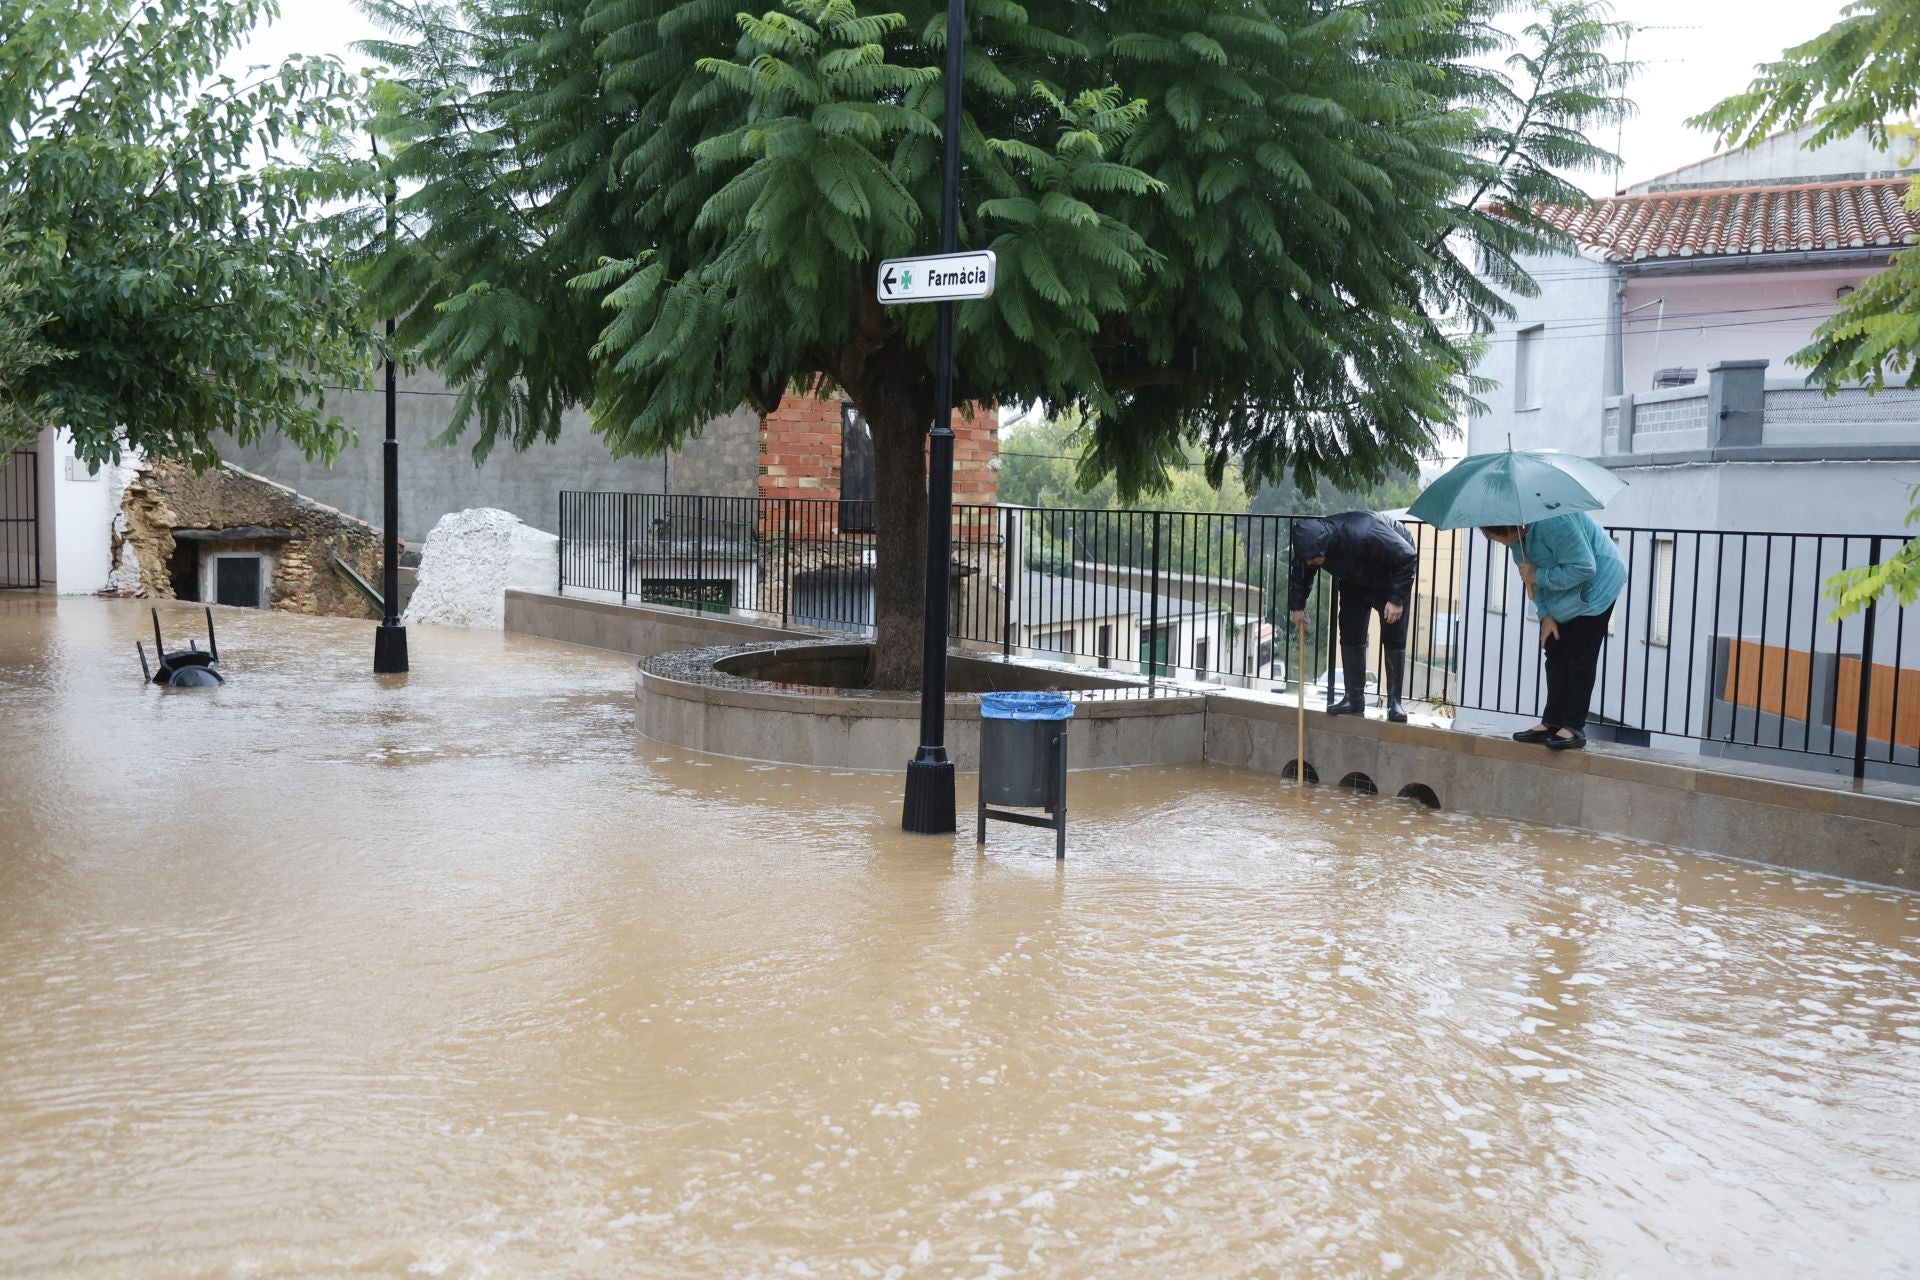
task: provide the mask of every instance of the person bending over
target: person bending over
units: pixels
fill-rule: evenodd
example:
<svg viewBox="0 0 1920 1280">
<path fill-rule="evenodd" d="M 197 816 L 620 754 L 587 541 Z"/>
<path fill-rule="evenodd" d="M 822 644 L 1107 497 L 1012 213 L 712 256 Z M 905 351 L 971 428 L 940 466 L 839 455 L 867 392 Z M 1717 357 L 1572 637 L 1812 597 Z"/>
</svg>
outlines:
<svg viewBox="0 0 1920 1280">
<path fill-rule="evenodd" d="M 1381 617 L 1388 719 L 1399 723 L 1408 720 L 1401 703 L 1408 626 L 1406 614 L 1418 568 L 1418 551 L 1404 525 L 1372 511 L 1356 511 L 1295 521 L 1293 532 L 1288 605 L 1295 628 L 1305 629 L 1308 621 L 1305 611 L 1315 571 L 1325 568 L 1338 589 L 1338 632 L 1345 687 L 1344 700 L 1328 705 L 1327 715 L 1364 714 L 1364 678 L 1370 613 L 1377 610 Z"/>
<path fill-rule="evenodd" d="M 1545 651 L 1546 702 L 1538 725 L 1512 735 L 1516 741 L 1543 744 L 1550 749 L 1580 749 L 1586 745 L 1585 729 L 1600 656 L 1614 605 L 1627 580 L 1627 570 L 1609 536 L 1588 514 L 1577 512 L 1522 526 L 1490 526 L 1481 530 L 1491 540 L 1509 548 L 1539 616 L 1541 642 Z"/>
</svg>

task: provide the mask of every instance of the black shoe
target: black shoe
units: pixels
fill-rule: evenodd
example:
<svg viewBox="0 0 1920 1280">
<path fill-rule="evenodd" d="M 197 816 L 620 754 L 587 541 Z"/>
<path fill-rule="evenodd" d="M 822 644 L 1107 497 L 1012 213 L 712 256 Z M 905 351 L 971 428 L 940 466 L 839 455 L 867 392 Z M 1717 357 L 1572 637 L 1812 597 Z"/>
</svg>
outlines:
<svg viewBox="0 0 1920 1280">
<path fill-rule="evenodd" d="M 1543 730 L 1531 729 L 1516 732 L 1511 735 L 1513 741 L 1524 744 L 1535 745 L 1545 743 L 1555 735 L 1557 730 L 1550 728 Z"/>
<path fill-rule="evenodd" d="M 1364 715 L 1364 703 L 1361 699 L 1349 695 L 1340 701 L 1328 704 L 1324 712 L 1329 716 L 1348 715 Z"/>
<path fill-rule="evenodd" d="M 1566 738 L 1555 736 L 1548 738 L 1545 742 L 1545 746 L 1551 750 L 1576 750 L 1583 749 L 1587 744 L 1587 739 L 1584 734 L 1576 731 L 1569 731 L 1573 736 Z"/>
</svg>

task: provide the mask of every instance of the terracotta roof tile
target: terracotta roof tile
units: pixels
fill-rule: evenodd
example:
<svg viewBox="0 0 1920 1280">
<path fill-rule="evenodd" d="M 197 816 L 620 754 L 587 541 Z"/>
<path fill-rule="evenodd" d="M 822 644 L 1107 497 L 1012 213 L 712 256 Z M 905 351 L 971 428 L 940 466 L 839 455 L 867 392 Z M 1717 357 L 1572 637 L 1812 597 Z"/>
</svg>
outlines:
<svg viewBox="0 0 1920 1280">
<path fill-rule="evenodd" d="M 1902 205 L 1910 180 L 1895 178 L 1776 186 L 1688 190 L 1604 198 L 1585 206 L 1540 206 L 1540 213 L 1582 245 L 1618 262 L 1653 258 L 1753 254 L 1830 249 L 1903 246 L 1920 242 L 1920 212 L 1910 212 Z"/>
</svg>

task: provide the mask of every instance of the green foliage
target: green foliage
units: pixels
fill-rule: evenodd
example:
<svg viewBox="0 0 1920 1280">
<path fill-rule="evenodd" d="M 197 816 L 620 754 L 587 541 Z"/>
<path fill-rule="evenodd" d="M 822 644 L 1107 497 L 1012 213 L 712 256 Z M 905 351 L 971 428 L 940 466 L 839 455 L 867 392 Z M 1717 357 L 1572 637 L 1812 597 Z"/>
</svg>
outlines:
<svg viewBox="0 0 1920 1280">
<path fill-rule="evenodd" d="M 1091 465 L 1137 494 L 1196 445 L 1214 471 L 1361 485 L 1409 468 L 1467 396 L 1471 340 L 1434 321 L 1442 313 L 1471 331 L 1503 308 L 1472 268 L 1484 259 L 1503 285 L 1526 289 L 1513 257 L 1552 238 L 1529 214 L 1497 218 L 1487 207 L 1575 197 L 1556 170 L 1607 160 L 1586 134 L 1621 111 L 1621 69 L 1602 55 L 1613 30 L 1592 4 L 1554 4 L 1514 40 L 1495 28 L 1496 0 L 1376 0 L 1330 10 L 1312 0 L 1282 0 L 1251 11 L 1223 0 L 1170 0 L 1111 7 L 981 0 L 970 7 L 961 241 L 999 253 L 1002 281 L 993 300 L 961 307 L 958 382 L 966 399 L 1040 402 L 1091 422 Z M 377 118 L 403 185 L 401 246 L 375 255 L 367 283 L 390 309 L 411 308 L 402 341 L 467 387 L 451 431 L 477 420 L 482 451 L 501 433 L 518 445 L 553 431 L 566 405 L 592 401 L 599 428 L 619 452 L 658 451 L 743 402 L 766 406 L 791 383 L 825 375 L 851 393 L 881 434 L 917 427 L 930 396 L 932 309 L 877 307 L 871 280 L 879 258 L 929 249 L 937 236 L 942 6 L 927 0 L 864 9 L 856 0 L 797 0 L 745 14 L 718 0 L 362 0 L 395 37 L 369 49 L 393 66 Z"/>
<path fill-rule="evenodd" d="M 1751 145 L 1777 131 L 1813 124 L 1808 147 L 1863 131 L 1880 146 L 1914 131 L 1902 121 L 1920 104 L 1920 9 L 1910 0 L 1862 0 L 1847 7 L 1840 21 L 1816 38 L 1785 51 L 1779 61 L 1764 64 L 1747 90 L 1720 103 L 1689 123 L 1715 130 L 1726 144 Z M 1811 370 L 1810 379 L 1831 389 L 1858 381 L 1878 390 L 1890 375 L 1905 375 L 1920 354 L 1920 253 L 1910 249 L 1895 254 L 1888 269 L 1865 280 L 1815 332 L 1814 341 L 1791 358 Z M 1908 208 L 1920 207 L 1920 182 L 1906 194 Z"/>
<path fill-rule="evenodd" d="M 306 163 L 295 150 L 354 127 L 354 86 L 335 61 L 299 58 L 240 83 L 214 71 L 257 22 L 278 12 L 271 0 L 78 0 L 60 6 L 0 0 L 0 201 L 8 205 L 7 245 L 16 291 L 5 313 L 38 336 L 40 360 L 0 382 L 12 411 L 71 427 L 81 457 L 106 460 L 126 445 L 202 464 L 216 459 L 218 433 L 249 440 L 278 427 L 313 454 L 331 455 L 345 438 L 345 427 L 322 416 L 325 385 L 363 376 L 373 346 L 354 285 L 327 251 L 313 210 L 345 193 L 353 176 L 335 165 Z"/>
<path fill-rule="evenodd" d="M 1811 147 L 1863 131 L 1880 146 L 1916 133 L 1905 120 L 1920 103 L 1920 7 L 1910 0 L 1858 0 L 1825 33 L 1785 51 L 1780 60 L 1765 64 L 1745 92 L 1723 101 L 1690 123 L 1717 130 L 1725 143 L 1751 145 L 1781 129 L 1815 125 L 1805 144 Z M 1853 382 L 1882 390 L 1890 377 L 1905 377 L 1920 357 L 1920 251 L 1908 248 L 1893 255 L 1888 268 L 1864 280 L 1815 331 L 1813 341 L 1790 359 L 1810 370 L 1809 379 L 1832 393 Z M 1920 597 L 1920 544 L 1910 542 L 1880 567 L 1849 569 L 1827 581 L 1835 619 L 1854 615 L 1879 595 L 1892 593 L 1905 605 Z M 1920 181 L 1914 181 L 1904 200 L 1909 209 L 1920 208 Z M 1920 506 L 1915 506 L 1907 523 L 1920 522 Z M 1910 498 L 1920 503 L 1920 488 Z"/>
<path fill-rule="evenodd" d="M 1408 471 L 1471 400 L 1477 335 L 1507 308 L 1493 282 L 1526 293 L 1517 254 L 1564 241 L 1530 214 L 1533 199 L 1577 197 L 1555 170 L 1611 160 L 1586 134 L 1626 110 L 1599 0 L 1550 5 L 1516 38 L 1495 27 L 1509 0 L 1262 0 L 1145 0 L 1101 7 L 1068 0 L 975 0 L 969 6 L 958 240 L 999 255 L 996 295 L 958 307 L 956 387 L 961 403 L 1034 403 L 1088 423 L 1087 476 L 1112 478 L 1122 496 L 1163 491 L 1196 455 L 1216 488 L 1232 466 L 1252 480 L 1359 487 Z M 935 307 L 881 307 L 873 296 L 878 261 L 938 245 L 945 15 L 940 0 L 787 0 L 745 13 L 728 0 L 359 0 L 394 36 L 368 49 L 392 67 L 375 119 L 401 190 L 399 236 L 388 246 L 373 209 L 361 213 L 366 284 L 384 310 L 403 314 L 401 343 L 463 386 L 448 434 L 478 423 L 477 452 L 554 433 L 564 407 L 585 403 L 616 454 L 663 451 L 742 403 L 768 409 L 789 387 L 829 380 L 847 392 L 874 428 L 879 531 L 876 609 L 884 680 L 903 680 L 917 657 L 922 442 L 933 397 Z"/>
<path fill-rule="evenodd" d="M 48 317 L 31 310 L 22 265 L 13 250 L 14 237 L 5 210 L 0 210 L 0 458 L 30 440 L 47 421 L 45 408 L 37 394 L 25 385 L 28 373 L 47 363 L 60 354 L 40 336 Z"/>
<path fill-rule="evenodd" d="M 1834 603 L 1830 617 L 1837 620 L 1853 616 L 1884 595 L 1890 595 L 1903 607 L 1920 598 L 1920 538 L 1911 538 L 1879 566 L 1859 566 L 1834 574 L 1824 584 L 1826 596 Z M 1909 528 L 1920 523 L 1920 484 L 1909 490 L 1908 501 L 1914 505 L 1907 518 Z"/>
</svg>

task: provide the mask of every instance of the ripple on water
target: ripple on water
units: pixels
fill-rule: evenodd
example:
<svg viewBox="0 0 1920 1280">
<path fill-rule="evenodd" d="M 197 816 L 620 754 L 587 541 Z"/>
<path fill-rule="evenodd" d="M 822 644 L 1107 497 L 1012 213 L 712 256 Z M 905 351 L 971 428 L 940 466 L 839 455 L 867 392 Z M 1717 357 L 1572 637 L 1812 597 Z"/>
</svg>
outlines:
<svg viewBox="0 0 1920 1280">
<path fill-rule="evenodd" d="M 526 640 L 417 627 L 409 679 L 373 682 L 366 625 L 240 613 L 220 622 L 232 683 L 202 699 L 145 688 L 125 671 L 144 611 L 105 602 L 0 609 L 0 1273 L 61 1276 L 670 1275 L 674 1276 L 1912 1274 L 1920 1265 L 1920 1180 L 1910 1151 L 1920 1087 L 1920 899 L 1204 768 L 1076 774 L 1071 861 L 1055 865 L 1043 834 L 995 830 L 989 849 L 899 835 L 897 778 L 727 763 L 635 740 L 629 659 Z"/>
</svg>

